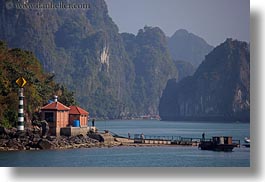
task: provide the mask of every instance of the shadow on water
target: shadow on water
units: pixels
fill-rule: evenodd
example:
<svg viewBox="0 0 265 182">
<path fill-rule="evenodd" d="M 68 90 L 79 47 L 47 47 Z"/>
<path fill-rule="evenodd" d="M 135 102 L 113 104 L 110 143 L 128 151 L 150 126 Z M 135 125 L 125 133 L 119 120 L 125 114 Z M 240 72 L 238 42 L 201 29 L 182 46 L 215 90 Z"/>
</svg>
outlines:
<svg viewBox="0 0 265 182">
<path fill-rule="evenodd" d="M 135 178 L 145 178 L 149 177 L 162 178 L 190 178 L 194 179 L 203 178 L 223 178 L 250 177 L 255 178 L 261 176 L 262 173 L 261 168 L 261 149 L 258 143 L 262 143 L 261 138 L 261 117 L 262 109 L 260 101 L 261 93 L 261 75 L 262 71 L 261 62 L 261 44 L 260 40 L 261 34 L 261 17 L 259 12 L 251 12 L 251 63 L 251 138 L 255 139 L 251 145 L 251 167 L 247 168 L 189 168 L 187 171 L 187 168 L 123 168 L 53 168 L 11 168 L 11 174 L 15 179 L 32 178 L 47 178 L 51 179 L 64 177 L 64 178 L 99 178 L 128 178 L 126 177 Z"/>
</svg>

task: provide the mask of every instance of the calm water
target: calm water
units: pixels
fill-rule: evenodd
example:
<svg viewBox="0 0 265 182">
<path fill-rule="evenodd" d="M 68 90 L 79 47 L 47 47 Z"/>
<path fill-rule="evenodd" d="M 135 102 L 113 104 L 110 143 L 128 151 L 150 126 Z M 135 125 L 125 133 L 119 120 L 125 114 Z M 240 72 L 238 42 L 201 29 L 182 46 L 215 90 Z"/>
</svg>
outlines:
<svg viewBox="0 0 265 182">
<path fill-rule="evenodd" d="M 104 166 L 109 167 L 113 166 L 117 167 L 121 166 L 136 167 L 140 166 L 145 167 L 231 167 L 250 167 L 250 149 L 245 147 L 235 148 L 233 152 L 225 152 L 203 151 L 199 150 L 197 147 L 161 146 L 163 147 L 124 147 L 102 148 L 79 149 L 65 150 L 35 151 L 9 152 L 0 152 L 0 166 L 68 166 L 72 167 L 79 166 L 88 166 L 95 167 Z M 245 136 L 249 136 L 249 124 L 235 123 L 217 123 L 213 124 L 207 123 L 175 122 L 153 121 L 99 121 L 94 124 L 101 130 L 109 130 L 120 135 L 127 136 L 129 132 L 131 135 L 141 133 L 148 135 L 173 136 L 192 137 L 201 137 L 202 132 L 206 132 L 206 138 L 215 135 L 229 135 L 233 136 L 233 139 L 239 139 L 242 143 Z"/>
</svg>

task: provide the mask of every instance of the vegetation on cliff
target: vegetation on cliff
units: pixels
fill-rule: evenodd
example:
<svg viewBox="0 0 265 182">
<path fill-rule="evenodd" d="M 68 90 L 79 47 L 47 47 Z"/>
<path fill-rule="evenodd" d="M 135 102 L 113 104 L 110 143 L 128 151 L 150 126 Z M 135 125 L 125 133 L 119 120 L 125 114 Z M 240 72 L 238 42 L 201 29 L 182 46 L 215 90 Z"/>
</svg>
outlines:
<svg viewBox="0 0 265 182">
<path fill-rule="evenodd" d="M 38 109 L 56 94 L 60 96 L 60 101 L 67 105 L 75 104 L 75 101 L 73 93 L 68 91 L 64 86 L 57 84 L 53 81 L 53 75 L 45 73 L 44 72 L 39 61 L 37 59 L 32 52 L 26 51 L 19 49 L 9 49 L 4 42 L 0 41 L 0 106 L 0 125 L 3 125 L 5 127 L 11 127 L 16 125 L 18 109 L 18 96 L 19 88 L 15 81 L 21 76 L 26 79 L 27 83 L 24 89 L 25 115 L 26 121 L 30 121 L 34 117 L 34 113 L 39 111 Z"/>
</svg>

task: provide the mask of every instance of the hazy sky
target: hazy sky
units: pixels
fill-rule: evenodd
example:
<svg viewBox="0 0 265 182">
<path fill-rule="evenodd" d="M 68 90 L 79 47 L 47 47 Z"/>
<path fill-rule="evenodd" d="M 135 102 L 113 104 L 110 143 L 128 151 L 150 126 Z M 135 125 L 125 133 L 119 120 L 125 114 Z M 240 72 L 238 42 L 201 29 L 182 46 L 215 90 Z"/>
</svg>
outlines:
<svg viewBox="0 0 265 182">
<path fill-rule="evenodd" d="M 114 22 L 118 25 L 120 32 L 127 32 L 137 34 L 138 30 L 142 28 L 146 25 L 151 26 L 158 26 L 164 31 L 167 36 L 171 36 L 177 30 L 183 28 L 205 39 L 210 44 L 215 46 L 225 41 L 228 37 L 240 40 L 249 41 L 250 34 L 249 30 L 250 8 L 249 0 L 106 0 L 109 10 L 109 14 L 112 18 Z"/>
</svg>

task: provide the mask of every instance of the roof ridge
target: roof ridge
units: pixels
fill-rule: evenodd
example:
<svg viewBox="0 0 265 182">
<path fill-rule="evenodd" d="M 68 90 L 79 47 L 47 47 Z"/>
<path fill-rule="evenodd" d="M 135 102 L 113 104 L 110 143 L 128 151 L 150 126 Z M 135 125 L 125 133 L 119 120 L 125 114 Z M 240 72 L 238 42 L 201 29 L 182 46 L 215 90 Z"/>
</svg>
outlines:
<svg viewBox="0 0 265 182">
<path fill-rule="evenodd" d="M 60 102 L 58 100 L 57 102 L 53 102 L 46 105 L 41 108 L 42 109 L 52 109 L 55 110 L 53 109 L 58 110 L 69 110 L 71 109 Z M 62 108 L 60 108 L 61 105 Z"/>
<path fill-rule="evenodd" d="M 80 114 L 81 114 L 81 111 L 83 110 L 80 110 L 81 108 L 77 106 L 76 107 L 77 109 Z"/>
<path fill-rule="evenodd" d="M 77 112 L 79 114 L 88 114 L 89 112 L 78 106 L 74 105 L 68 107 L 70 107 L 70 113 L 72 109 L 72 112 Z"/>
</svg>

